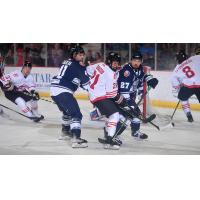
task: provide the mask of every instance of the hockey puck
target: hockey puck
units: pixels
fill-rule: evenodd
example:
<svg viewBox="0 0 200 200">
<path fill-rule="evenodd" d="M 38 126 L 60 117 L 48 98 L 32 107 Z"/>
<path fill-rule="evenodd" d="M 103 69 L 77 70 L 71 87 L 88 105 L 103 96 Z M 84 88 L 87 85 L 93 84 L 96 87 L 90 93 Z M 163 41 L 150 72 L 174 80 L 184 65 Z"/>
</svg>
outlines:
<svg viewBox="0 0 200 200">
<path fill-rule="evenodd" d="M 174 128 L 175 124 L 172 122 L 173 123 L 171 123 Z"/>
</svg>

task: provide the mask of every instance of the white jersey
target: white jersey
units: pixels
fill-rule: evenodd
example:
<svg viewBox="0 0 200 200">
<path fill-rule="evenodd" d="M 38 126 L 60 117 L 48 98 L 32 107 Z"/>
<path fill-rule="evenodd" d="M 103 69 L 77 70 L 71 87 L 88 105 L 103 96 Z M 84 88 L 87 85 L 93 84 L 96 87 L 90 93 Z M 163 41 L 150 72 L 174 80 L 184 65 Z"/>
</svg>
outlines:
<svg viewBox="0 0 200 200">
<path fill-rule="evenodd" d="M 11 81 L 17 90 L 18 91 L 23 91 L 27 90 L 28 91 L 35 90 L 36 85 L 35 84 L 33 78 L 33 76 L 31 75 L 26 76 L 28 77 L 24 77 L 24 76 L 20 70 L 15 70 L 17 71 L 12 72 L 9 74 Z"/>
<path fill-rule="evenodd" d="M 200 55 L 196 55 L 189 58 L 182 63 L 176 66 L 176 67 L 173 72 L 171 79 L 172 83 L 172 87 L 176 89 L 181 88 L 179 87 L 184 86 L 190 88 L 200 88 Z"/>
<path fill-rule="evenodd" d="M 91 78 L 89 88 L 88 90 L 89 94 L 90 101 L 93 103 L 100 100 L 110 98 L 112 98 L 116 96 L 118 92 L 118 88 L 117 81 L 119 75 L 118 72 L 114 72 L 114 71 L 110 69 L 110 67 L 105 64 L 101 62 L 87 67 L 87 72 Z"/>
</svg>

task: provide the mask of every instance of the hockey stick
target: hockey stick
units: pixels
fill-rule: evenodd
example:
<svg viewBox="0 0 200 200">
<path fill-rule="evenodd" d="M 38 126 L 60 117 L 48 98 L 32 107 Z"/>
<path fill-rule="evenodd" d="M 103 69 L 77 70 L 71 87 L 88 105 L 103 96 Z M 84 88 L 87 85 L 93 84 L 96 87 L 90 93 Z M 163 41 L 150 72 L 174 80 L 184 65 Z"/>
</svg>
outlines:
<svg viewBox="0 0 200 200">
<path fill-rule="evenodd" d="M 177 110 L 180 103 L 180 100 L 179 100 L 176 106 L 172 115 L 171 115 L 169 124 L 165 125 L 167 126 L 160 127 L 160 130 L 163 130 L 167 128 L 173 128 L 175 125 L 173 121 L 173 118 L 176 112 L 176 110 Z"/>
<path fill-rule="evenodd" d="M 39 97 L 38 101 L 39 100 L 42 100 L 47 102 L 55 104 L 56 103 L 50 100 L 44 99 Z M 20 92 L 26 95 L 34 98 L 34 96 L 28 92 L 22 91 L 24 92 Z"/>
<path fill-rule="evenodd" d="M 177 104 L 171 117 L 171 121 L 172 120 L 178 107 L 180 103 L 180 99 Z"/>
<path fill-rule="evenodd" d="M 176 110 L 177 110 L 180 103 L 180 100 L 179 100 L 175 108 L 173 113 L 170 118 L 170 122 L 166 125 L 162 127 L 160 127 L 156 125 L 159 129 L 159 130 L 163 130 L 167 128 L 173 128 L 175 125 L 173 121 L 173 118 L 176 112 Z M 152 123 L 151 121 L 150 123 Z"/>
<path fill-rule="evenodd" d="M 180 99 L 177 104 L 171 117 L 170 116 L 171 119 L 169 124 L 163 127 L 162 126 L 162 130 L 166 128 L 171 127 L 171 128 L 175 126 L 174 121 L 173 123 L 173 118 L 176 112 L 176 110 L 177 110 L 180 103 Z"/>
<path fill-rule="evenodd" d="M 4 107 L 5 108 L 18 114 L 22 116 L 31 120 L 37 120 L 35 121 L 33 122 L 38 122 L 37 119 L 38 118 L 33 117 L 29 117 L 23 114 L 8 107 L 4 105 L 0 104 L 0 106 Z"/>
</svg>

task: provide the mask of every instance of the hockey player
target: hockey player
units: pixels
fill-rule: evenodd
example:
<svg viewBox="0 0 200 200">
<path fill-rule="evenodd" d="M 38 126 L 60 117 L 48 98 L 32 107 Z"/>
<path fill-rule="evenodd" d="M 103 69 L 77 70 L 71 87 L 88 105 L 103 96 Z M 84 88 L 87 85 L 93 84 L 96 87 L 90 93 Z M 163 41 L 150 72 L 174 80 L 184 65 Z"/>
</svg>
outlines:
<svg viewBox="0 0 200 200">
<path fill-rule="evenodd" d="M 120 115 L 121 111 L 118 107 L 126 107 L 126 102 L 124 98 L 118 94 L 118 86 L 117 82 L 119 73 L 121 58 L 117 53 L 110 52 L 107 58 L 105 63 L 101 62 L 99 63 L 93 64 L 87 67 L 87 72 L 91 77 L 90 86 L 88 90 L 89 92 L 89 96 L 91 103 L 97 107 L 101 114 L 106 116 L 107 120 L 105 124 L 105 144 L 104 148 L 113 149 L 119 149 L 122 142 L 117 138 L 113 136 L 116 134 L 120 134 L 126 128 L 121 125 L 124 123 L 124 116 Z M 121 117 L 122 122 L 119 121 Z"/>
<path fill-rule="evenodd" d="M 196 55 L 189 58 L 187 58 L 187 56 L 184 51 L 180 51 L 178 55 L 177 56 L 178 64 L 175 68 L 172 75 L 171 80 L 172 78 L 172 85 L 173 89 L 172 93 L 174 94 L 178 94 L 178 98 L 181 102 L 183 111 L 186 115 L 188 122 L 194 122 L 193 117 L 191 113 L 189 101 L 189 99 L 192 95 L 196 95 L 197 98 L 200 103 L 200 67 L 199 69 L 200 63 L 200 47 L 198 47 L 194 50 Z"/>
<path fill-rule="evenodd" d="M 145 74 L 142 64 L 142 55 L 139 51 L 135 51 L 132 55 L 131 62 L 125 65 L 119 73 L 118 86 L 119 84 L 119 93 L 124 96 L 124 97 L 127 101 L 130 107 L 135 105 L 136 94 L 142 94 L 143 92 L 143 84 L 146 82 L 149 87 L 155 88 L 158 83 L 158 80 L 150 75 Z M 149 136 L 144 133 L 140 132 L 140 125 L 141 121 L 138 118 L 134 118 L 131 123 L 131 128 L 132 136 L 139 139 L 147 139 L 148 137 Z"/>
<path fill-rule="evenodd" d="M 21 70 L 17 70 L 9 74 L 5 75 L 1 79 L 1 87 L 4 92 L 6 98 L 17 105 L 21 110 L 24 114 L 32 120 L 36 122 L 40 121 L 40 120 L 44 119 L 44 116 L 38 113 L 38 106 L 37 101 L 39 100 L 39 96 L 38 92 L 35 91 L 35 84 L 32 76 L 30 73 L 32 68 L 32 64 L 28 61 L 25 61 L 25 62 Z"/>
<path fill-rule="evenodd" d="M 70 137 L 72 142 L 72 148 L 84 148 L 88 146 L 86 140 L 81 138 L 81 126 L 82 114 L 80 111 L 79 105 L 73 95 L 74 93 L 80 86 L 86 89 L 89 83 L 89 77 L 85 74 L 86 68 L 82 64 L 85 53 L 83 48 L 79 46 L 74 46 L 76 47 L 71 48 L 70 59 L 64 60 L 60 68 L 60 70 L 57 76 L 53 77 L 50 90 L 51 92 L 51 96 L 54 101 L 57 105 L 59 109 L 63 114 L 62 121 L 63 121 L 62 126 L 62 133 L 61 138 L 65 138 Z"/>
<path fill-rule="evenodd" d="M 5 66 L 4 61 L 3 57 L 0 57 L 0 86 L 3 87 L 2 80 L 4 73 L 4 64 Z M 3 110 L 1 106 L 0 107 L 0 115 L 3 114 Z"/>
</svg>

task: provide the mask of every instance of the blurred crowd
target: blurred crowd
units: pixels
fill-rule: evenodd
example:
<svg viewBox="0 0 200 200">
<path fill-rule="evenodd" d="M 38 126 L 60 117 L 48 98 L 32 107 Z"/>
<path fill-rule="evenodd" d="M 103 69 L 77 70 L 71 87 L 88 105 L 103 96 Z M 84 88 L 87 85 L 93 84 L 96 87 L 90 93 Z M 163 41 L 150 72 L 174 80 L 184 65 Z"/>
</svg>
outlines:
<svg viewBox="0 0 200 200">
<path fill-rule="evenodd" d="M 26 60 L 30 60 L 34 66 L 40 66 L 57 67 L 61 64 L 63 60 L 69 58 L 69 49 L 75 44 L 69 43 L 47 43 L 49 44 L 41 43 L 20 43 L 16 44 L 12 43 L 4 43 L 0 45 L 0 54 L 5 56 L 6 66 L 22 66 L 25 59 Z M 155 43 L 136 43 L 131 45 L 131 52 L 138 50 L 142 53 L 143 57 L 143 64 L 149 66 L 153 69 L 155 68 L 155 54 L 157 57 L 157 70 L 171 70 L 175 67 L 176 63 L 175 56 L 178 51 L 182 49 L 186 50 L 189 56 L 192 55 L 193 49 L 199 44 L 195 44 L 175 43 L 158 43 L 156 46 Z M 85 60 L 84 62 L 86 65 L 91 62 L 95 59 L 100 61 L 104 60 L 108 52 L 113 51 L 117 52 L 121 55 L 122 59 L 122 64 L 127 63 L 131 56 L 129 55 L 130 51 L 130 43 L 114 43 L 96 44 L 84 43 L 86 44 L 81 44 L 85 50 L 86 54 Z"/>
</svg>

